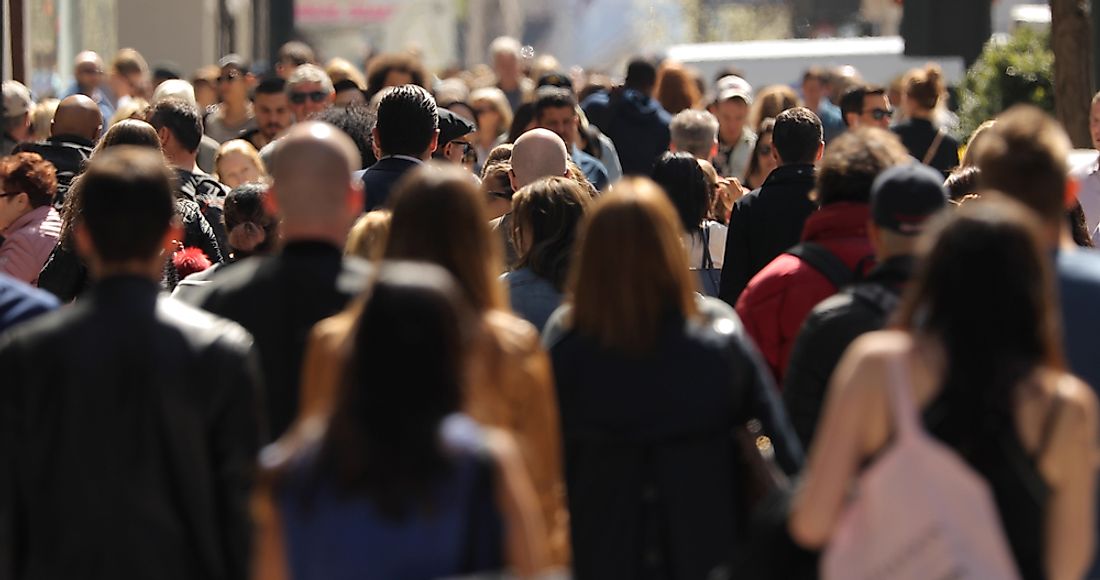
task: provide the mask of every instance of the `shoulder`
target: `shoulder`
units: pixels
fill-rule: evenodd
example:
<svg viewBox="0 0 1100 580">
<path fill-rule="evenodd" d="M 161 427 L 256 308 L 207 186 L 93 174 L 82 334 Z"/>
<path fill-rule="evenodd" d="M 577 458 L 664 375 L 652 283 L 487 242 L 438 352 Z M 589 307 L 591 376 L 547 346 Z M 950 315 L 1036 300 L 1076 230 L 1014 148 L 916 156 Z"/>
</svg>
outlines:
<svg viewBox="0 0 1100 580">
<path fill-rule="evenodd" d="M 158 297 L 157 309 L 158 316 L 164 321 L 181 330 L 188 339 L 200 350 L 212 347 L 222 348 L 242 354 L 248 351 L 252 345 L 252 337 L 243 327 L 236 323 L 167 296 Z"/>
<path fill-rule="evenodd" d="M 268 283 L 262 271 L 267 263 L 273 257 L 250 257 L 219 269 L 216 274 L 212 275 L 212 279 L 194 292 L 195 300 L 187 299 L 188 303 L 194 304 L 205 308 L 222 299 L 239 295 L 258 295 L 253 289 Z"/>
<path fill-rule="evenodd" d="M 1067 251 L 1060 251 L 1057 256 L 1056 265 L 1058 277 L 1063 280 L 1068 280 L 1094 284 L 1100 284 L 1100 253 L 1094 250 L 1082 249 L 1075 249 Z"/>
<path fill-rule="evenodd" d="M 500 310 L 492 310 L 485 314 L 483 318 L 487 329 L 493 340 L 503 352 L 520 355 L 530 353 L 539 349 L 539 333 L 529 322 L 510 313 Z"/>
<path fill-rule="evenodd" d="M 0 333 L 20 323 L 24 323 L 33 318 L 58 308 L 59 302 L 53 295 L 45 291 L 34 288 L 0 272 Z"/>
</svg>

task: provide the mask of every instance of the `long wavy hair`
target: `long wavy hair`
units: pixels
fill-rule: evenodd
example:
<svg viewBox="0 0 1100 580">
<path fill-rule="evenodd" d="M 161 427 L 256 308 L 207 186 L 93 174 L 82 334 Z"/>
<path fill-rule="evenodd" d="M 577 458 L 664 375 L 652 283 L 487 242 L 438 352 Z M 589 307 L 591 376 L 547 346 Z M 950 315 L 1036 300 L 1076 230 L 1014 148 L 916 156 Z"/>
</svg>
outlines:
<svg viewBox="0 0 1100 580">
<path fill-rule="evenodd" d="M 518 258 L 517 267 L 528 267 L 535 274 L 550 281 L 560 291 L 564 290 L 580 225 L 590 203 L 590 195 L 575 181 L 562 177 L 552 177 L 537 181 L 523 188 L 513 196 L 513 204 L 511 237 L 516 248 L 526 248 Z"/>
</svg>

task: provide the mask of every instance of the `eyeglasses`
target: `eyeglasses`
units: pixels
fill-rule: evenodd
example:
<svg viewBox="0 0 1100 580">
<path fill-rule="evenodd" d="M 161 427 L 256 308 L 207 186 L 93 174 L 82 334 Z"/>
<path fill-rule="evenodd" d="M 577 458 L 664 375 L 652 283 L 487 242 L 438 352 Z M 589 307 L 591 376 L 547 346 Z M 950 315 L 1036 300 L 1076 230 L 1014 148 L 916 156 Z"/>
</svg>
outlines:
<svg viewBox="0 0 1100 580">
<path fill-rule="evenodd" d="M 468 154 L 475 147 L 472 143 L 465 141 L 460 141 L 456 140 L 451 143 L 462 146 L 464 155 Z"/>
<path fill-rule="evenodd" d="M 322 91 L 315 91 L 311 92 L 293 92 L 289 93 L 289 100 L 295 104 L 304 104 L 308 99 L 315 103 L 322 103 L 328 98 L 329 93 Z"/>
<path fill-rule="evenodd" d="M 242 76 L 241 73 L 235 71 L 231 71 L 221 76 L 216 79 L 218 83 L 225 82 L 230 82 L 239 78 Z"/>
<path fill-rule="evenodd" d="M 869 111 L 865 111 L 864 114 L 869 114 L 876 120 L 881 120 L 885 118 L 892 118 L 894 114 L 894 109 L 892 108 L 888 109 L 876 108 Z"/>
</svg>

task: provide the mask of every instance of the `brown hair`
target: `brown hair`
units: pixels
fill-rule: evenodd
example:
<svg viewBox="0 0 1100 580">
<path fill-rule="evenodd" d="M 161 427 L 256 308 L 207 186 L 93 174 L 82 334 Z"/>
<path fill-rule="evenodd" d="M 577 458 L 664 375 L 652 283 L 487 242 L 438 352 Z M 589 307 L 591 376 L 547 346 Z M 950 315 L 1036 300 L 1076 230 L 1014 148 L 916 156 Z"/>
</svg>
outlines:
<svg viewBox="0 0 1100 580">
<path fill-rule="evenodd" d="M 426 73 L 420 61 L 416 56 L 406 53 L 381 54 L 371 60 L 367 68 L 367 82 L 366 95 L 368 100 L 384 88 L 386 78 L 390 72 L 399 72 L 409 74 L 412 80 L 412 84 L 425 87 Z"/>
<path fill-rule="evenodd" d="M 1035 211 L 1046 221 L 1061 223 L 1064 218 L 1068 167 L 1067 161 L 1071 148 L 1069 139 L 1059 124 L 1051 117 L 1036 107 L 1029 105 L 1017 105 L 1000 115 L 993 126 L 984 132 L 975 152 L 977 163 L 981 171 L 980 187 L 996 189 L 1021 202 Z"/>
<path fill-rule="evenodd" d="M 881 172 L 890 167 L 911 162 L 911 158 L 897 136 L 883 129 L 865 127 L 848 131 L 831 141 L 826 148 L 817 172 L 815 196 L 821 206 L 841 202 L 869 203 L 871 184 Z"/>
<path fill-rule="evenodd" d="M 345 255 L 357 256 L 374 261 L 381 260 L 384 255 L 392 218 L 392 212 L 384 209 L 377 209 L 361 215 L 350 230 L 345 246 Z"/>
<path fill-rule="evenodd" d="M 759 132 L 765 119 L 774 119 L 784 111 L 800 106 L 800 102 L 797 93 L 787 85 L 772 85 L 764 88 L 755 97 L 750 115 L 751 128 L 755 132 Z"/>
<path fill-rule="evenodd" d="M 656 86 L 654 92 L 656 98 L 667 111 L 673 116 L 683 110 L 692 108 L 701 101 L 701 96 L 693 72 L 682 65 L 674 62 L 667 62 L 661 66 L 657 75 Z"/>
<path fill-rule="evenodd" d="M 57 189 L 56 171 L 52 163 L 45 161 L 38 153 L 22 152 L 0 159 L 0 176 L 3 182 L 3 190 L 5 194 L 18 192 L 27 193 L 30 207 L 37 208 L 51 203 Z"/>
<path fill-rule="evenodd" d="M 506 301 L 497 275 L 502 269 L 499 237 L 491 232 L 485 212 L 485 205 L 472 175 L 460 168 L 431 165 L 414 170 L 399 184 L 391 200 L 393 215 L 384 258 L 423 261 L 439 264 L 453 274 L 477 312 L 505 308 Z"/>
<path fill-rule="evenodd" d="M 525 246 L 529 247 L 518 257 L 517 268 L 527 267 L 535 274 L 550 281 L 559 291 L 564 290 L 578 230 L 591 200 L 589 193 L 575 181 L 562 177 L 550 177 L 539 180 L 520 189 L 513 198 L 511 238 L 518 251 Z"/>
<path fill-rule="evenodd" d="M 904 83 L 906 97 L 913 101 L 923 109 L 928 110 L 934 109 L 945 91 L 942 68 L 937 64 L 931 63 L 920 69 L 913 69 L 906 76 Z"/>
<path fill-rule="evenodd" d="M 681 238 L 681 227 L 674 207 L 657 185 L 646 178 L 629 178 L 620 182 L 612 192 L 600 198 L 594 205 L 582 230 L 578 246 L 580 250 L 570 278 L 572 313 L 571 324 L 577 332 L 594 338 L 603 346 L 637 354 L 653 347 L 662 323 L 670 313 L 694 318 L 697 314 L 695 295 L 696 282 L 691 274 Z"/>
</svg>

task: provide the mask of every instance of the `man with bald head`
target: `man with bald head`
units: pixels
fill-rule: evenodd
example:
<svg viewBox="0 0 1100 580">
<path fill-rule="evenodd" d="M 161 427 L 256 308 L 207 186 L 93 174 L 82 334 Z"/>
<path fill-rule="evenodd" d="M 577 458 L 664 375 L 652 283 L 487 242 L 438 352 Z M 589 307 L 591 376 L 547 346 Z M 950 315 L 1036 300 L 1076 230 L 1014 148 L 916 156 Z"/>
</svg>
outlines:
<svg viewBox="0 0 1100 580">
<path fill-rule="evenodd" d="M 311 121 L 294 125 L 274 147 L 272 199 L 280 220 L 283 249 L 276 255 L 250 258 L 222 267 L 210 283 L 188 299 L 204 309 L 239 323 L 252 333 L 259 352 L 266 389 L 266 411 L 272 439 L 282 434 L 297 414 L 299 403 L 299 383 L 303 350 L 313 324 L 342 310 L 351 298 L 363 291 L 371 267 L 360 259 L 341 256 L 348 231 L 363 208 L 363 191 L 351 173 L 361 165 L 355 142 L 331 124 Z"/>
<path fill-rule="evenodd" d="M 92 99 L 100 110 L 103 119 L 108 121 L 114 113 L 115 107 L 111 98 L 103 89 L 105 75 L 103 59 L 94 51 L 84 51 L 77 54 L 74 60 L 74 82 L 65 93 L 65 97 L 77 94 L 82 94 Z"/>
<path fill-rule="evenodd" d="M 50 137 L 40 143 L 25 143 L 18 146 L 15 152 L 35 152 L 55 166 L 58 185 L 54 205 L 60 207 L 75 175 L 79 173 L 90 156 L 95 143 L 101 133 L 103 122 L 101 111 L 92 99 L 82 94 L 65 97 L 58 105 L 50 130 Z"/>
<path fill-rule="evenodd" d="M 510 159 L 511 167 L 509 174 L 512 190 L 516 191 L 529 184 L 546 177 L 568 177 L 568 151 L 565 142 L 555 133 L 547 129 L 535 128 L 522 134 L 514 143 Z M 509 269 L 516 263 L 518 256 L 511 237 L 511 211 L 490 222 L 491 228 L 501 236 L 505 254 L 505 264 Z"/>
</svg>

